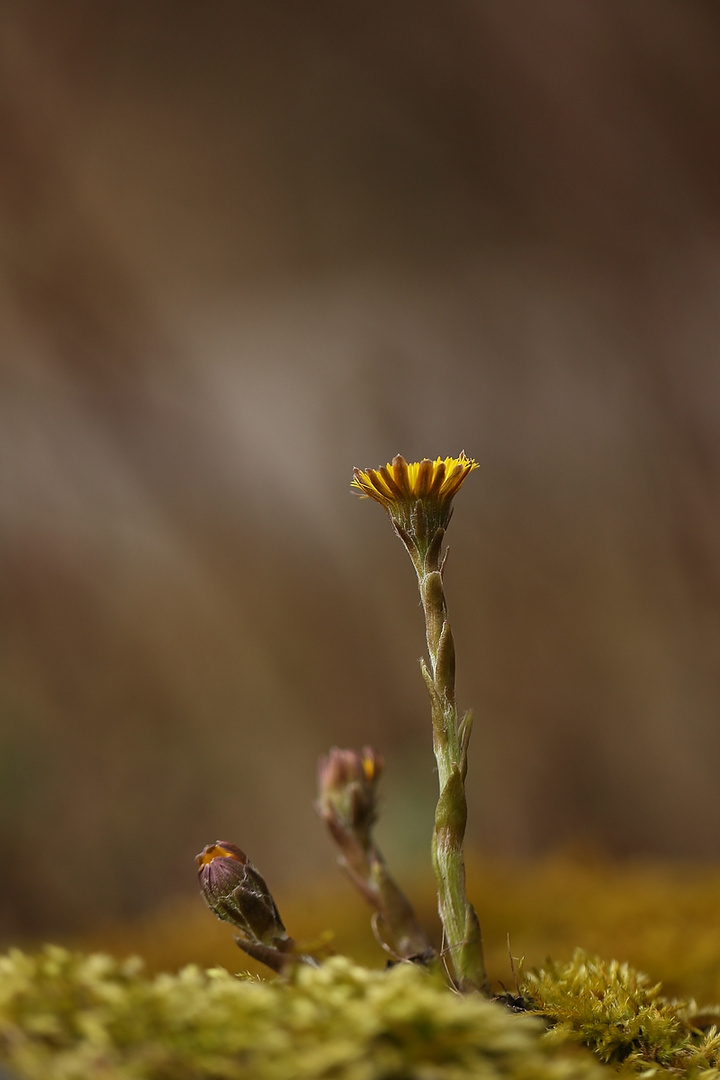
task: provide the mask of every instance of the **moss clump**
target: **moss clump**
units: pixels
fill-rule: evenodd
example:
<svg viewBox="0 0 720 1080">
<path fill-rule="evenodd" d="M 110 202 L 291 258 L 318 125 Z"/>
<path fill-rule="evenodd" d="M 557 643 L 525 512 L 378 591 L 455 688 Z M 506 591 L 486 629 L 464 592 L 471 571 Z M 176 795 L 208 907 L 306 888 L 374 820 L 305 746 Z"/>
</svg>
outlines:
<svg viewBox="0 0 720 1080">
<path fill-rule="evenodd" d="M 459 998 L 427 972 L 405 963 L 388 972 L 372 972 L 335 957 L 319 969 L 299 968 L 290 983 L 238 979 L 222 969 L 205 971 L 191 966 L 176 975 L 144 976 L 139 961 L 119 962 L 102 955 L 85 955 L 49 947 L 35 957 L 15 951 L 0 959 L 0 1057 L 23 1080 L 249 1080 L 462 1080 L 469 1077 L 496 1080 L 600 1080 L 607 1071 L 582 1052 L 571 1053 L 547 1042 L 541 1020 L 514 1014 L 477 996 Z"/>
<path fill-rule="evenodd" d="M 661 997 L 660 984 L 653 984 L 647 976 L 618 961 L 604 962 L 577 949 L 571 961 L 565 964 L 552 964 L 527 976 L 523 986 L 524 998 L 533 1011 L 545 1017 L 552 1025 L 547 1038 L 556 1043 L 580 1043 L 591 1049 L 602 1062 L 625 1066 L 627 1070 L 649 1076 L 663 1073 L 716 1080 L 720 1077 L 720 1037 L 716 1026 L 720 1020 L 720 1015 L 712 1009 L 700 1014 L 694 1003 L 681 1003 Z"/>
<path fill-rule="evenodd" d="M 366 970 L 338 956 L 317 969 L 297 967 L 289 981 L 266 982 L 190 965 L 178 974 L 145 975 L 140 960 L 118 961 L 101 954 L 84 954 L 48 946 L 36 956 L 15 950 L 0 959 L 0 1061 L 20 1080 L 326 1080 L 601 1080 L 616 1074 L 720 1080 L 720 1010 L 698 1011 L 695 1005 L 666 1000 L 648 978 L 625 963 L 604 962 L 578 950 L 568 964 L 552 964 L 525 976 L 521 988 L 524 1002 L 537 1016 L 515 1013 L 476 994 L 461 998 L 451 992 L 440 976 L 406 963 L 386 972 Z"/>
<path fill-rule="evenodd" d="M 489 969 L 507 982 L 510 978 L 505 941 L 509 931 L 513 953 L 525 956 L 529 968 L 542 965 L 546 957 L 569 958 L 577 945 L 592 955 L 621 957 L 640 970 L 651 972 L 654 981 L 661 980 L 667 996 L 720 1001 L 720 873 L 717 866 L 687 863 L 619 862 L 589 855 L 576 856 L 569 853 L 517 865 L 489 860 L 470 860 L 470 892 L 481 912 Z M 430 906 L 418 905 L 421 919 L 432 912 Z"/>
</svg>

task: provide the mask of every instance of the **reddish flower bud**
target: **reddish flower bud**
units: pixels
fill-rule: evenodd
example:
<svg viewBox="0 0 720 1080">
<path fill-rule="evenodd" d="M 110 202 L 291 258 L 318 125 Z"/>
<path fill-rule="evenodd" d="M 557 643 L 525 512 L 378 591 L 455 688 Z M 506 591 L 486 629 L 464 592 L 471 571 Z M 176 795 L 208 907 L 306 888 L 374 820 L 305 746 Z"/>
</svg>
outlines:
<svg viewBox="0 0 720 1080">
<path fill-rule="evenodd" d="M 376 795 L 377 783 L 383 769 L 383 760 L 372 747 L 364 747 L 363 751 L 332 749 L 327 757 L 320 759 L 318 773 L 318 812 L 336 837 L 338 833 L 353 834 L 364 846 L 369 843 L 370 832 L 376 817 Z"/>
<path fill-rule="evenodd" d="M 209 906 L 219 918 L 238 927 L 250 941 L 279 948 L 290 941 L 271 894 L 263 878 L 240 848 L 225 840 L 207 846 L 196 858 L 202 895 Z"/>
</svg>

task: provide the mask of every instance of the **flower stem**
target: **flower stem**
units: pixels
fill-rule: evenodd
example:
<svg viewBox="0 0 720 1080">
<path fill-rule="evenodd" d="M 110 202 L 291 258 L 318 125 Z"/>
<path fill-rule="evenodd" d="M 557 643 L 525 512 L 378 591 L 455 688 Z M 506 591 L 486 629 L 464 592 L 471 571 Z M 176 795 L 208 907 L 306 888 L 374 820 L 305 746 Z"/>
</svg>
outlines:
<svg viewBox="0 0 720 1080">
<path fill-rule="evenodd" d="M 465 784 L 468 745 L 473 718 L 469 712 L 459 720 L 455 700 L 455 649 L 444 596 L 441 551 L 445 532 L 451 519 L 453 498 L 477 463 L 462 452 L 459 456 L 409 463 L 399 454 L 379 469 L 354 469 L 352 485 L 364 497 L 373 499 L 386 509 L 397 535 L 403 541 L 416 570 L 425 618 L 430 668 L 422 661 L 422 672 L 431 699 L 434 749 L 438 767 L 439 793 L 433 838 L 433 861 L 438 887 L 439 909 L 457 988 L 490 993 L 483 955 L 481 934 L 477 916 L 466 896 L 463 845 L 467 816 Z"/>
<path fill-rule="evenodd" d="M 456 984 L 461 991 L 476 990 L 489 994 L 490 986 L 485 967 L 480 926 L 475 910 L 467 899 L 463 847 L 467 816 L 465 781 L 467 769 L 467 751 L 473 718 L 469 712 L 459 719 L 455 699 L 455 650 L 444 593 L 440 550 L 444 530 L 439 530 L 426 551 L 407 546 L 417 573 L 421 600 L 425 618 L 430 668 L 422 660 L 421 667 L 431 701 L 433 728 L 433 747 L 438 768 L 439 796 L 435 817 L 432 853 L 438 891 L 438 906 Z"/>
<path fill-rule="evenodd" d="M 383 760 L 372 747 L 364 747 L 362 751 L 335 749 L 319 761 L 317 810 L 341 852 L 340 862 L 358 889 L 375 911 L 373 927 L 380 943 L 396 956 L 405 959 L 429 958 L 434 955 L 431 941 L 420 926 L 410 903 L 392 877 L 382 855 L 373 838 L 373 830 L 377 814 L 377 785 L 383 770 Z"/>
</svg>

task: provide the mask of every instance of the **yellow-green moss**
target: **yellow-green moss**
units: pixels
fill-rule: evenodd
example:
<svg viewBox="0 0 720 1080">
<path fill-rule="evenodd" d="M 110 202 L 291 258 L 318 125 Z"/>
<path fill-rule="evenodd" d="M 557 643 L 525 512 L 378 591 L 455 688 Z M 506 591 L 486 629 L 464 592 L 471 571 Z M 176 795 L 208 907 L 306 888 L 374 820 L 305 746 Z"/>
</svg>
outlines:
<svg viewBox="0 0 720 1080">
<path fill-rule="evenodd" d="M 720 1000 L 720 872 L 714 867 L 632 865 L 558 858 L 522 867 L 471 861 L 471 894 L 482 912 L 490 974 L 514 989 L 505 939 L 509 930 L 513 953 L 535 966 L 550 952 L 558 961 L 524 977 L 522 987 L 540 1016 L 533 1023 L 474 998 L 464 1002 L 416 968 L 369 972 L 340 960 L 330 961 L 321 972 L 303 971 L 296 985 L 240 980 L 222 971 L 203 971 L 207 963 L 245 966 L 225 926 L 210 919 L 200 905 L 162 913 L 143 925 L 101 934 L 92 942 L 117 953 L 139 950 L 156 972 L 192 958 L 198 964 L 177 975 L 148 976 L 138 963 L 47 949 L 36 958 L 15 952 L 0 960 L 0 1057 L 27 1080 L 195 1080 L 249 1077 L 265 1080 L 324 1077 L 375 1080 L 379 1077 L 427 1080 L 474 1076 L 494 1078 L 614 1076 L 617 1067 L 629 1072 L 720 1080 L 720 1039 L 711 1026 L 720 1019 L 720 1009 L 698 1009 L 664 999 L 654 981 L 661 978 L 672 994 Z M 324 888 L 319 894 L 282 905 L 293 931 L 309 939 L 330 925 L 338 930 L 337 946 L 379 967 L 385 958 L 369 934 L 364 910 L 351 894 Z M 426 925 L 433 926 L 433 894 L 413 890 Z M 649 980 L 631 966 L 592 959 L 595 952 L 620 956 L 653 974 Z M 578 1049 L 579 1057 L 566 1057 L 571 1045 L 590 1047 L 598 1063 Z M 410 1010 L 403 1024 L 390 1018 L 400 1009 Z M 586 952 L 573 954 L 574 944 L 584 944 Z"/>
<path fill-rule="evenodd" d="M 661 987 L 627 964 L 590 957 L 578 949 L 569 963 L 552 964 L 527 976 L 522 987 L 527 1004 L 551 1023 L 548 1040 L 561 1044 L 575 1042 L 592 1049 L 601 1062 L 625 1065 L 626 1069 L 648 1076 L 665 1073 L 676 1076 L 701 1077 L 705 1080 L 720 1078 L 720 1040 L 712 1010 L 699 1011 L 694 1002 L 684 1003 L 668 1000 L 661 995 Z"/>
<path fill-rule="evenodd" d="M 0 1059 L 22 1080 L 332 1080 L 603 1080 L 620 1068 L 624 1075 L 688 1077 L 694 1080 L 720 1080 L 720 1035 L 715 1025 L 720 1012 L 665 999 L 652 981 L 626 964 L 600 961 L 579 950 L 566 964 L 552 964 L 522 977 L 521 990 L 526 1005 L 535 1015 L 516 1013 L 474 994 L 463 998 L 451 992 L 440 976 L 406 963 L 387 971 L 371 971 L 336 956 L 317 970 L 299 966 L 288 982 L 239 978 L 224 970 L 189 966 L 177 974 L 145 975 L 140 960 L 118 961 L 101 954 L 84 954 L 49 946 L 35 956 L 15 950 L 0 959 Z"/>
<path fill-rule="evenodd" d="M 470 894 L 481 915 L 489 972 L 506 983 L 510 982 L 505 933 L 509 932 L 514 956 L 525 956 L 528 966 L 539 966 L 547 956 L 566 961 L 578 946 L 591 954 L 620 958 L 662 982 L 665 994 L 720 1002 L 720 867 L 710 864 L 643 862 L 639 861 L 615 862 L 600 858 L 558 857 L 514 865 L 470 860 Z"/>
<path fill-rule="evenodd" d="M 464 1080 L 469 1077 L 491 1080 L 600 1080 L 606 1071 L 588 1055 L 559 1049 L 546 1040 L 541 1020 L 512 1014 L 503 1007 L 474 996 L 459 999 L 438 979 L 408 964 L 386 972 L 372 972 L 335 957 L 318 970 L 299 968 L 290 984 L 239 979 L 220 969 L 205 971 L 191 966 L 176 974 L 144 978 L 138 961 L 119 962 L 102 955 L 84 955 L 50 947 L 35 957 L 15 951 L 0 959 L 0 1049 L 6 1064 L 25 1080 L 245 1080 Z"/>
</svg>

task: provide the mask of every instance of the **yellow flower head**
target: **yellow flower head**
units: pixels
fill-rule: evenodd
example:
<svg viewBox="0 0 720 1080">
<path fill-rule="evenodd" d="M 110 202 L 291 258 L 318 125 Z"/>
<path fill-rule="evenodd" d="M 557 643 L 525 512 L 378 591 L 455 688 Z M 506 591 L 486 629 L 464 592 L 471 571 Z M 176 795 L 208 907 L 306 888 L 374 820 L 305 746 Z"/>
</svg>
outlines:
<svg viewBox="0 0 720 1080">
<path fill-rule="evenodd" d="M 362 470 L 355 468 L 351 485 L 363 497 L 369 497 L 380 503 L 388 512 L 398 532 L 406 544 L 411 540 L 414 547 L 426 550 L 439 529 L 446 529 L 452 513 L 452 500 L 469 473 L 479 466 L 462 452 L 458 457 L 425 459 L 420 462 L 408 463 L 399 454 L 389 463 L 377 469 Z"/>
</svg>

